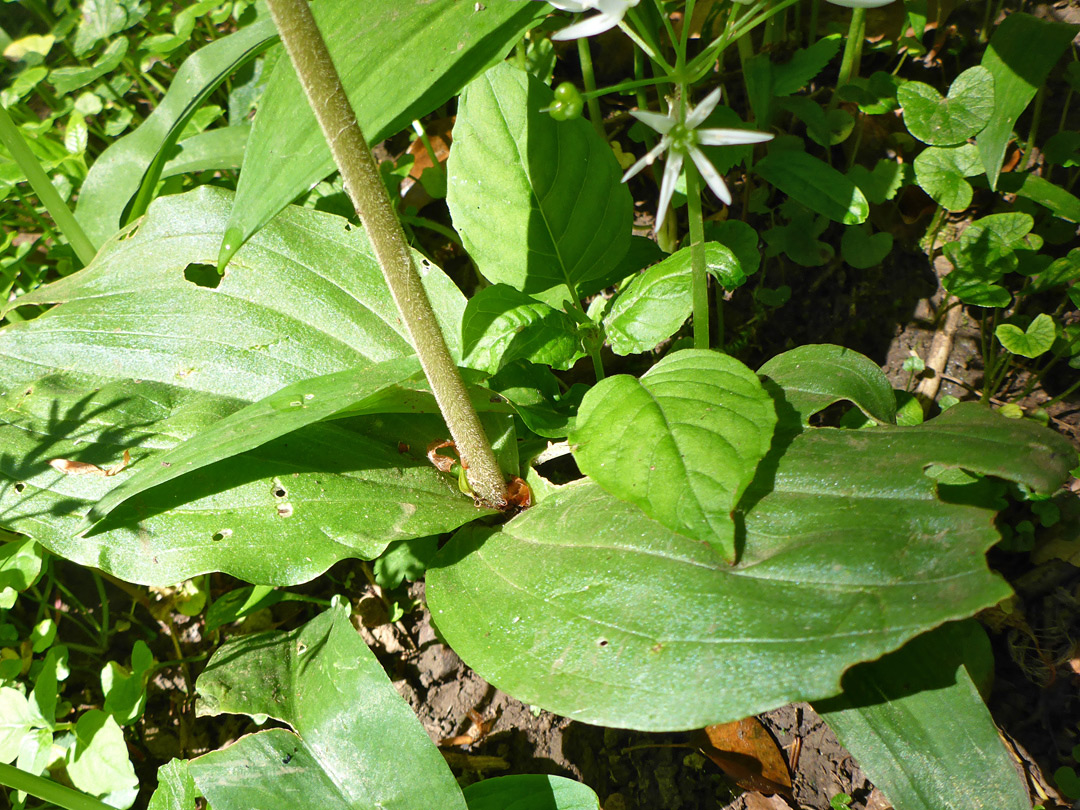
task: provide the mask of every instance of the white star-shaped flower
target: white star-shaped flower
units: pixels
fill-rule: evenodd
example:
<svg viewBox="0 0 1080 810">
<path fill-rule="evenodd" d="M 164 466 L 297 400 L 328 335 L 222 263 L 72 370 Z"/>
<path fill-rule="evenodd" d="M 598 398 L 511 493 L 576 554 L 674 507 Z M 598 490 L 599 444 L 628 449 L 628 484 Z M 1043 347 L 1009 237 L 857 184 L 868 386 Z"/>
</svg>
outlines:
<svg viewBox="0 0 1080 810">
<path fill-rule="evenodd" d="M 739 129 L 718 128 L 696 129 L 716 109 L 722 91 L 718 88 L 705 97 L 699 105 L 689 111 L 684 120 L 678 120 L 677 105 L 673 104 L 667 115 L 643 111 L 632 111 L 631 115 L 663 135 L 660 142 L 632 166 L 623 176 L 622 181 L 626 181 L 651 164 L 665 151 L 669 152 L 661 183 L 656 230 L 661 228 L 686 156 L 690 156 L 701 175 L 712 190 L 725 204 L 730 205 L 732 198 L 723 178 L 700 149 L 699 145 L 715 146 L 753 144 L 773 139 L 773 134 Z"/>
<path fill-rule="evenodd" d="M 577 13 L 593 10 L 599 11 L 600 13 L 562 29 L 551 38 L 555 40 L 567 40 L 596 35 L 617 26 L 622 20 L 629 8 L 637 5 L 641 0 L 546 0 L 553 6 L 561 10 Z"/>
</svg>

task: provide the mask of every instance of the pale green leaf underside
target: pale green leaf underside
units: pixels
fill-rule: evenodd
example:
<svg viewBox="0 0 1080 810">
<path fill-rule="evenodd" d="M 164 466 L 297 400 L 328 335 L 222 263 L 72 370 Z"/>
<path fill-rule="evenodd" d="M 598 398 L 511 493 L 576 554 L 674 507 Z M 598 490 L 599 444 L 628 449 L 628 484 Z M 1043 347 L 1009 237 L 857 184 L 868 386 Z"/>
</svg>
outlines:
<svg viewBox="0 0 1080 810">
<path fill-rule="evenodd" d="M 744 717 L 794 700 L 819 698 L 837 693 L 842 670 L 859 661 L 872 659 L 946 620 L 969 615 L 1006 597 L 1009 587 L 988 569 L 982 553 L 998 539 L 990 510 L 938 501 L 923 467 L 934 462 L 1017 479 L 1043 492 L 1055 489 L 1076 457 L 1069 443 L 1036 426 L 1007 421 L 977 406 L 959 405 L 924 426 L 866 431 L 817 430 L 795 437 L 772 473 L 765 469 L 743 499 L 745 543 L 738 565 L 730 566 L 706 544 L 676 534 L 588 481 L 566 487 L 499 529 L 468 528 L 459 533 L 428 571 L 426 598 L 442 635 L 489 682 L 523 700 L 586 723 L 653 730 L 691 729 Z"/>
<path fill-rule="evenodd" d="M 1047 313 L 1041 313 L 1031 323 L 1025 331 L 1012 324 L 1002 324 L 997 327 L 995 333 L 1002 345 L 1010 352 L 1029 358 L 1035 358 L 1049 350 L 1052 346 L 1056 337 L 1056 331 L 1053 319 Z"/>
<path fill-rule="evenodd" d="M 403 3 L 398 0 L 322 0 L 311 8 L 365 136 L 372 145 L 397 132 L 453 97 L 470 78 L 504 56 L 543 9 L 540 4 L 503 0 L 487 0 L 482 4 L 448 0 Z M 334 170 L 334 162 L 290 62 L 281 58 L 275 69 L 257 113 L 237 191 L 238 205 L 229 225 L 244 241 L 286 205 Z"/>
<path fill-rule="evenodd" d="M 460 810 L 467 807 L 454 777 L 407 703 L 397 693 L 377 660 L 350 623 L 347 608 L 336 606 L 294 631 L 257 634 L 225 645 L 216 652 L 197 682 L 201 717 L 223 714 L 265 714 L 288 724 L 293 730 L 275 729 L 246 736 L 235 744 L 191 761 L 188 767 L 197 786 L 216 810 L 283 806 L 363 810 L 376 807 L 388 810 L 415 810 L 420 795 L 424 806 Z"/>
<path fill-rule="evenodd" d="M 449 160 L 447 201 L 455 227 L 482 274 L 494 283 L 504 283 L 556 305 L 569 296 L 566 285 L 573 285 L 579 297 L 595 291 L 607 272 L 616 266 L 629 247 L 632 202 L 628 189 L 619 182 L 621 170 L 611 150 L 584 119 L 557 122 L 540 110 L 554 102 L 551 89 L 509 64 L 499 64 L 471 83 L 461 98 Z"/>
<path fill-rule="evenodd" d="M 0 330 L 0 440 L 5 450 L 1 463 L 0 514 L 6 527 L 28 534 L 58 554 L 136 582 L 172 583 L 205 571 L 225 571 L 254 582 L 285 584 L 308 580 L 345 556 L 375 557 L 392 540 L 446 532 L 482 513 L 423 457 L 427 442 L 447 435 L 439 417 L 363 417 L 313 425 L 134 496 L 82 539 L 73 537 L 88 510 L 135 472 L 161 464 L 159 456 L 245 406 L 299 381 L 412 355 L 395 307 L 362 232 L 336 216 L 290 208 L 240 251 L 215 290 L 185 280 L 188 263 L 214 264 L 231 201 L 229 193 L 206 187 L 190 193 L 159 199 L 137 229 L 107 244 L 89 268 L 23 298 L 24 302 L 61 302 L 44 315 Z M 459 334 L 464 297 L 439 269 L 420 264 L 425 285 L 450 337 Z M 47 463 L 60 458 L 113 468 L 126 450 L 132 455 L 133 467 L 112 477 L 62 474 Z"/>
</svg>

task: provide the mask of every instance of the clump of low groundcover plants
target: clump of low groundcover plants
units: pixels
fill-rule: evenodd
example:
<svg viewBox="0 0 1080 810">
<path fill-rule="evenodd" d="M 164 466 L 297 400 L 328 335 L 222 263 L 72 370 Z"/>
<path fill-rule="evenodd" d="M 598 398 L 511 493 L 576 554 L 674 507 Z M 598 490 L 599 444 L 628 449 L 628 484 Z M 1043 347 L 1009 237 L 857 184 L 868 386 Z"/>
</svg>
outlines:
<svg viewBox="0 0 1080 810">
<path fill-rule="evenodd" d="M 64 807 L 131 806 L 141 786 L 125 753 L 123 726 L 138 723 L 153 672 L 194 662 L 157 663 L 144 641 L 113 661 L 104 581 L 164 586 L 187 580 L 188 612 L 200 615 L 209 571 L 250 582 L 205 610 L 207 632 L 251 613 L 343 560 L 409 558 L 427 567 L 427 601 L 442 637 L 487 680 L 525 702 L 589 723 L 646 730 L 686 730 L 728 722 L 796 700 L 810 700 L 897 807 L 1031 806 L 980 696 L 993 663 L 975 613 L 1011 595 L 982 556 L 1000 537 L 993 520 L 1007 486 L 1035 503 L 1058 489 L 1077 460 L 1072 445 L 1032 419 L 1007 419 L 978 402 L 959 403 L 924 421 L 868 357 L 834 344 L 797 345 L 752 370 L 735 355 L 782 316 L 793 272 L 865 271 L 918 244 L 951 263 L 940 312 L 965 304 L 981 315 L 986 401 L 1022 368 L 1031 386 L 1078 361 L 1075 230 L 1080 202 L 1067 188 L 1078 144 L 1067 133 L 1040 135 L 1049 78 L 1077 29 L 1018 13 L 985 22 L 980 64 L 956 72 L 947 88 L 901 75 L 926 49 L 928 20 L 914 3 L 871 40 L 866 3 L 833 17 L 796 1 L 738 3 L 494 0 L 485 3 L 316 0 L 275 0 L 268 5 L 195 3 L 170 16 L 137 3 L 29 5 L 7 47 L 18 63 L 4 90 L 0 127 L 13 210 L 3 264 L 11 295 L 0 340 L 2 524 L 14 534 L 2 550 L 9 650 L 3 674 L 0 781 Z M 150 807 L 260 806 L 292 794 L 315 806 L 596 807 L 588 787 L 551 777 L 505 776 L 462 789 L 350 624 L 348 601 L 338 598 L 305 625 L 225 641 L 194 682 L 199 714 L 273 717 L 282 724 L 210 753 L 162 765 Z M 86 627 L 95 644 L 58 646 L 45 599 L 56 589 L 69 607 L 82 598 L 63 581 L 82 565 L 97 569 L 102 620 Z M 103 661 L 100 707 L 75 712 L 63 686 L 76 651 Z M 582 477 L 556 485 L 533 467 L 540 454 L 571 453 Z M 368 147 L 416 130 L 410 158 L 374 165 Z M 445 217 L 390 201 L 407 172 Z M 480 282 L 467 299 L 438 261 L 466 255 Z M 456 98 L 451 147 L 445 164 L 423 122 L 444 120 Z M 592 54 L 597 34 L 629 56 L 617 79 Z M 634 198 L 645 199 L 655 241 L 635 232 Z M 941 247 L 952 215 L 968 210 L 972 223 Z M 817 417 L 832 406 L 848 409 L 833 428 Z M 52 67 L 56 42 L 75 62 Z M 193 30 L 212 31 L 212 43 L 194 47 Z"/>
</svg>

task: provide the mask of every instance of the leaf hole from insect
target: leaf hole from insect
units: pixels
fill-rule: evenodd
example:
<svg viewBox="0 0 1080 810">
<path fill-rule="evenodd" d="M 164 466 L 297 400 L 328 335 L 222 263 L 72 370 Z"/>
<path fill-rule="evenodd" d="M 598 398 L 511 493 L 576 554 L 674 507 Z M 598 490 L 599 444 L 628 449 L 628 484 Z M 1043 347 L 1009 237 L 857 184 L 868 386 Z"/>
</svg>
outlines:
<svg viewBox="0 0 1080 810">
<path fill-rule="evenodd" d="M 277 508 L 277 514 L 281 517 L 286 518 L 292 516 L 294 510 L 292 505 L 288 503 L 283 503 L 285 504 L 280 504 Z"/>
<path fill-rule="evenodd" d="M 297 653 L 301 655 L 307 651 L 307 644 L 300 640 L 297 644 Z"/>
<path fill-rule="evenodd" d="M 604 638 L 599 638 L 601 639 L 598 639 L 597 643 L 599 647 L 604 647 L 608 646 L 609 642 L 608 640 Z"/>
<path fill-rule="evenodd" d="M 278 485 L 273 489 L 273 495 L 278 498 L 283 498 L 287 496 L 287 492 L 282 486 Z"/>
<path fill-rule="evenodd" d="M 184 271 L 184 278 L 193 284 L 200 287 L 213 289 L 218 287 L 223 277 L 213 265 L 201 264 L 189 264 Z"/>
<path fill-rule="evenodd" d="M 15 493 L 22 493 L 25 489 L 25 483 L 19 482 L 14 485 Z"/>
<path fill-rule="evenodd" d="M 228 538 L 232 536 L 233 532 L 232 530 L 226 528 L 214 533 L 211 539 L 216 542 L 219 542 Z"/>
</svg>

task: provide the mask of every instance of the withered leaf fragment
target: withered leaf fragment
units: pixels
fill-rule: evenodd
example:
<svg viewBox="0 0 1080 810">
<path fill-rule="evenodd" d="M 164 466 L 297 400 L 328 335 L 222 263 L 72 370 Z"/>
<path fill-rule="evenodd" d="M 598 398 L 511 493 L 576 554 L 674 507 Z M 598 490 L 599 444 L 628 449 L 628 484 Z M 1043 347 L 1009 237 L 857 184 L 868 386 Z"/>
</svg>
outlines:
<svg viewBox="0 0 1080 810">
<path fill-rule="evenodd" d="M 731 723 L 714 725 L 692 733 L 691 740 L 703 753 L 723 770 L 737 785 L 745 790 L 766 794 L 781 794 L 789 797 L 793 795 L 790 775 L 784 758 L 776 742 L 755 716 Z"/>
<path fill-rule="evenodd" d="M 108 477 L 114 476 L 128 467 L 131 462 L 130 452 L 126 449 L 123 454 L 123 459 L 121 463 L 108 468 L 103 468 L 90 463 L 58 458 L 48 461 L 51 467 L 61 473 L 71 475 L 94 475 Z"/>
</svg>

